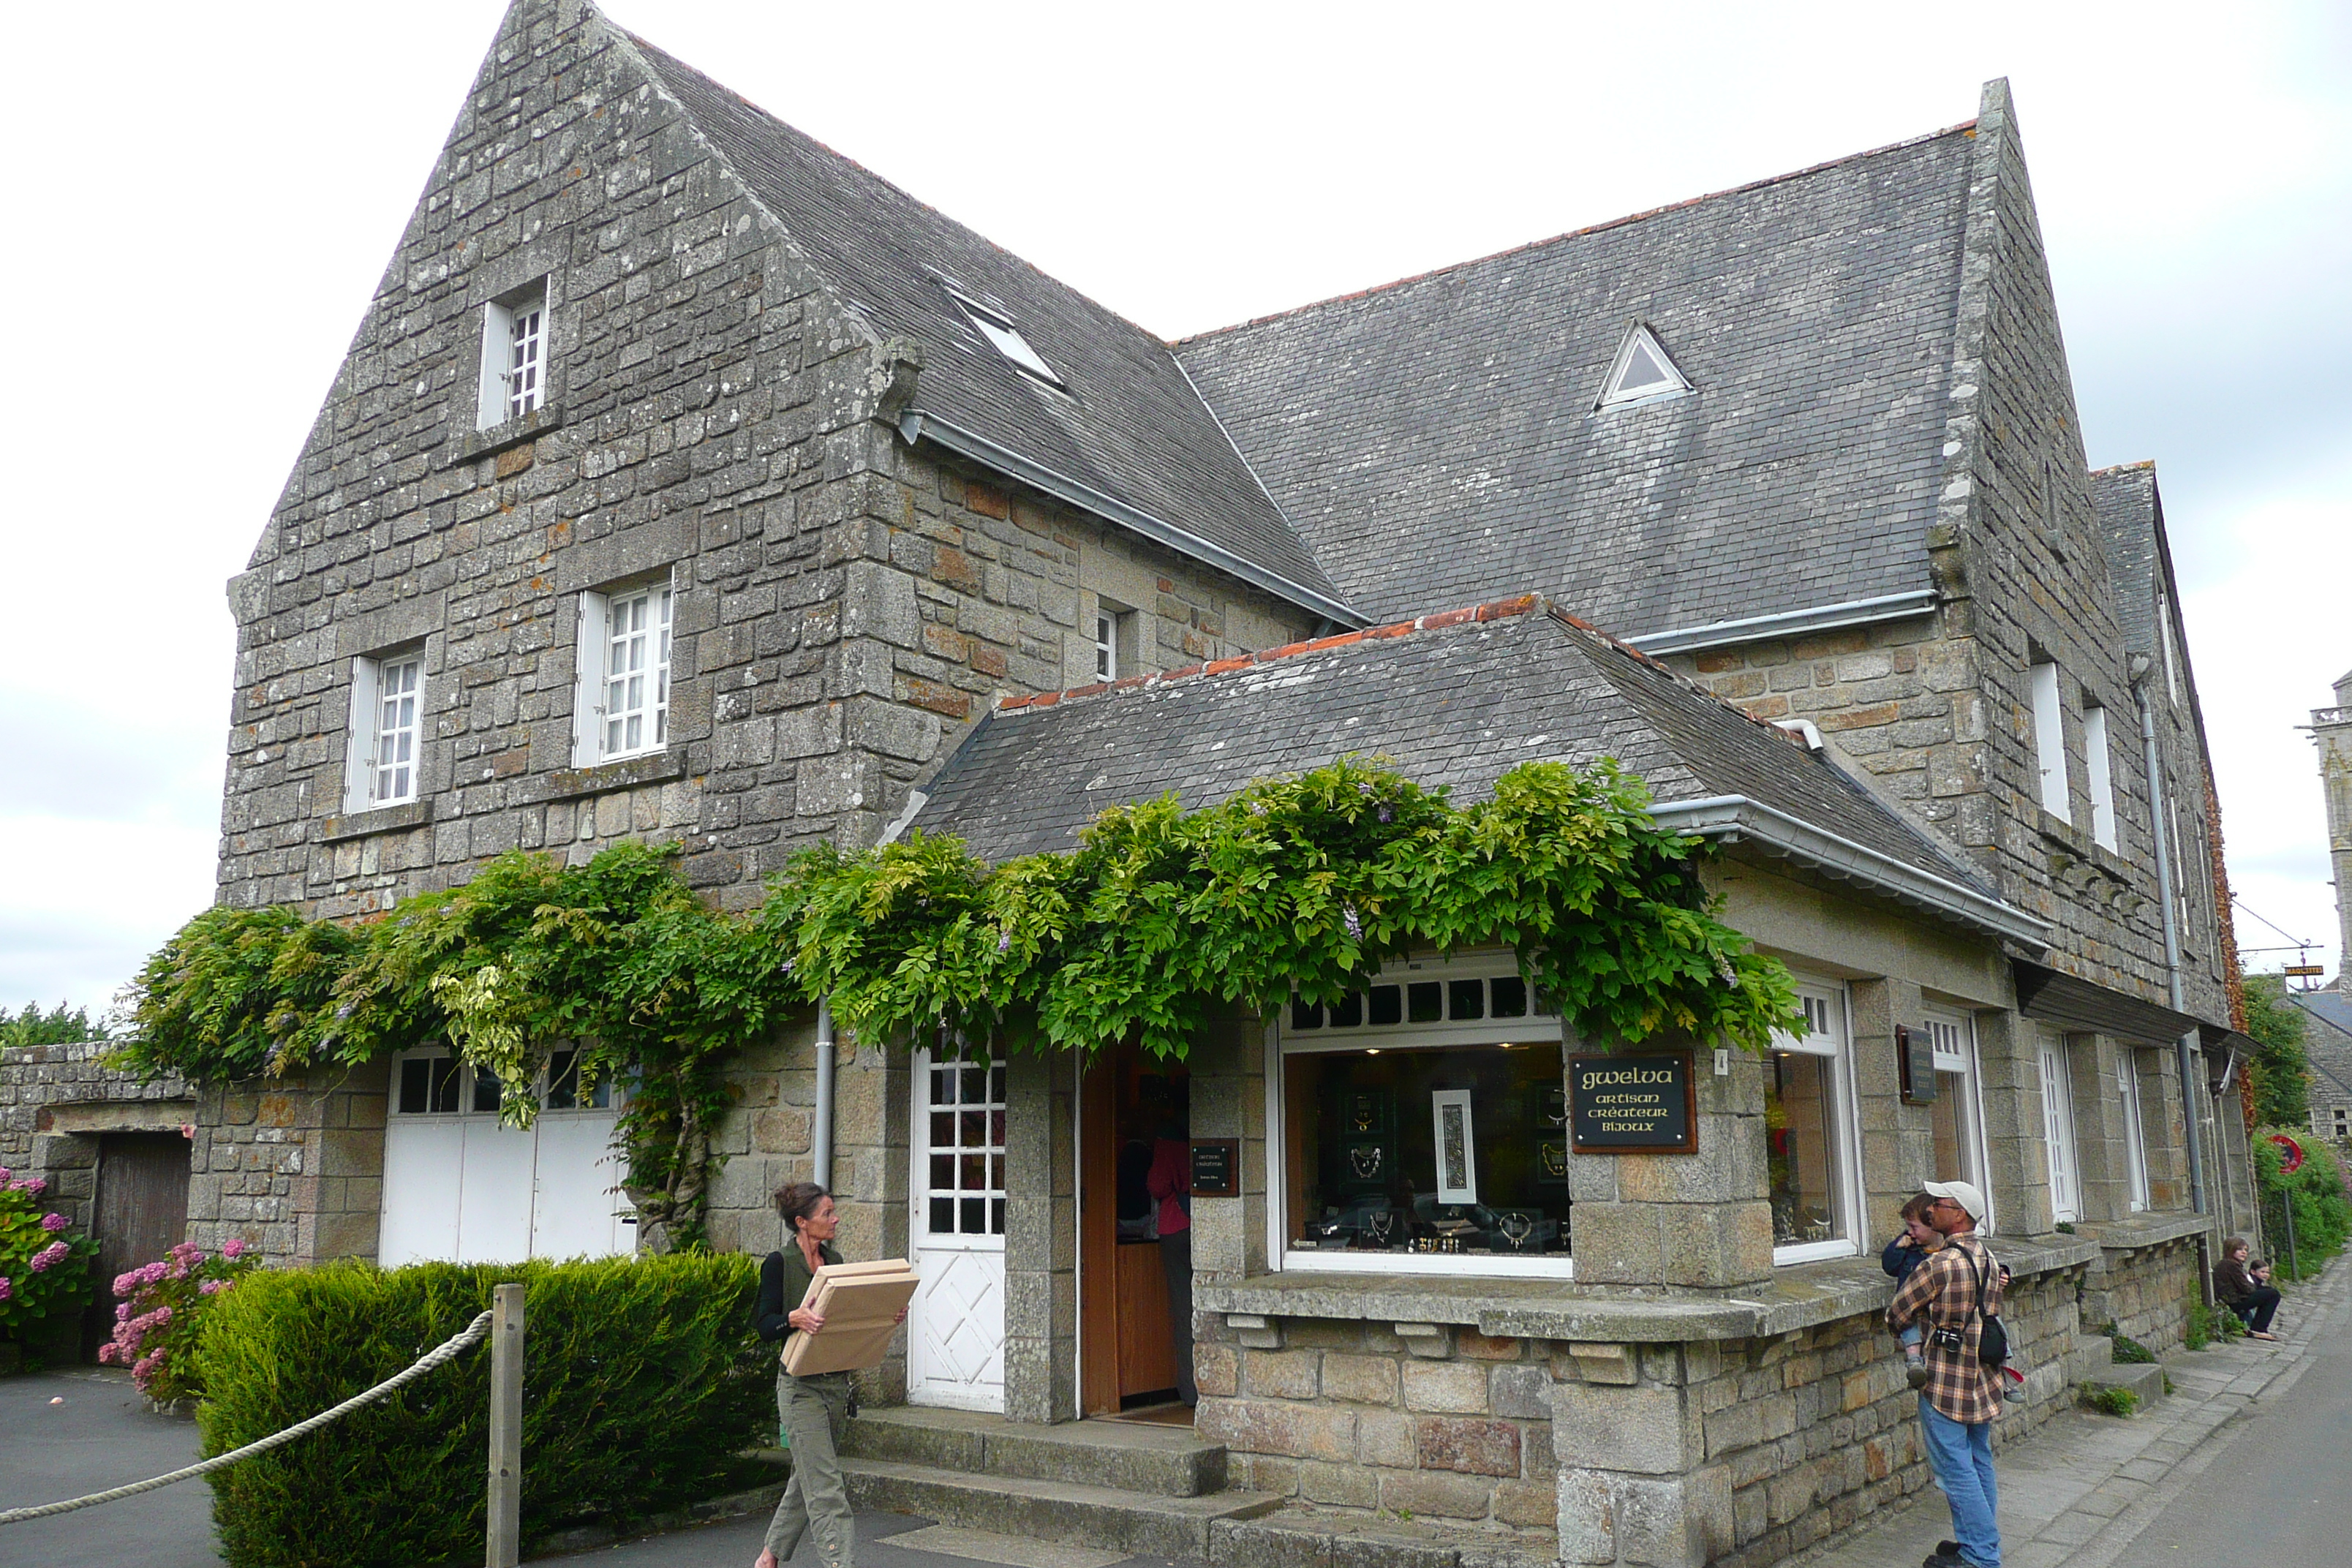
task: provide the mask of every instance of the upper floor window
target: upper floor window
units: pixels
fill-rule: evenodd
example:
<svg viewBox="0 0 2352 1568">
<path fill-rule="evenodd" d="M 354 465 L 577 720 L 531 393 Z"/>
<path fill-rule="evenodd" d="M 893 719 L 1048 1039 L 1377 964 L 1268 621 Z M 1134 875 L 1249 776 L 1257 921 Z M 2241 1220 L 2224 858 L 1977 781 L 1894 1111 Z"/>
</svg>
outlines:
<svg viewBox="0 0 2352 1568">
<path fill-rule="evenodd" d="M 360 811 L 414 801 L 418 795 L 424 656 L 420 650 L 354 660 L 344 810 Z"/>
<path fill-rule="evenodd" d="M 2112 852 L 2118 847 L 2110 759 L 2107 712 L 2104 706 L 2085 697 L 2084 728 L 2094 840 Z"/>
<path fill-rule="evenodd" d="M 2168 700 L 2176 704 L 2179 701 L 2179 660 L 2168 595 L 2160 592 L 2158 596 L 2157 610 L 2162 654 L 2167 679 Z"/>
<path fill-rule="evenodd" d="M 542 283 L 523 293 L 488 305 L 485 311 L 481 384 L 478 409 L 478 427 L 485 429 L 534 412 L 544 404 L 547 358 L 546 291 Z"/>
<path fill-rule="evenodd" d="M 2034 748 L 2042 807 L 2063 822 L 2072 822 L 2059 672 L 2056 663 L 2044 659 L 2032 663 L 2030 672 Z"/>
<path fill-rule="evenodd" d="M 671 655 L 672 589 L 664 584 L 608 592 L 581 595 L 579 680 L 575 699 L 575 763 L 582 767 L 659 750 L 666 746 Z"/>
<path fill-rule="evenodd" d="M 1136 672 L 1138 654 L 1134 646 L 1136 637 L 1136 612 L 1105 599 L 1097 599 L 1093 622 L 1093 671 L 1096 680 L 1108 681 L 1122 679 Z"/>
</svg>

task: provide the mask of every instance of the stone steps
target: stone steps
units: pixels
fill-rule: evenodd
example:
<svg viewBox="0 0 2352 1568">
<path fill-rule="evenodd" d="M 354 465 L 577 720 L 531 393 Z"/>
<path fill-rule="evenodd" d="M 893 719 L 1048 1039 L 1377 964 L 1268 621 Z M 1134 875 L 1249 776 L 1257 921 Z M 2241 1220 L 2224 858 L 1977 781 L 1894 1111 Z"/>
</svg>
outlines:
<svg viewBox="0 0 2352 1568">
<path fill-rule="evenodd" d="M 2145 1409 L 2165 1395 L 2165 1369 L 2160 1363 L 2118 1363 L 2100 1368 L 2092 1380 L 2104 1386 L 2128 1389 L 2138 1396 L 2141 1408 Z"/>
<path fill-rule="evenodd" d="M 1202 1442 L 1187 1428 L 1096 1420 L 1042 1426 L 1012 1422 L 1000 1415 L 924 1407 L 890 1407 L 862 1413 L 850 1424 L 841 1447 L 844 1457 L 919 1466 L 968 1474 L 1058 1482 L 1172 1498 L 1197 1498 L 1222 1491 L 1227 1480 L 1226 1448 L 1219 1444 Z"/>
<path fill-rule="evenodd" d="M 1273 1510 L 1283 1500 L 1270 1494 L 1225 1489 L 1204 1496 L 1181 1496 L 1017 1476 L 966 1472 L 898 1460 L 845 1457 L 841 1465 L 854 1507 L 915 1514 L 942 1523 L 1042 1541 L 1079 1544 L 1135 1555 L 1206 1560 L 1213 1551 L 1213 1528 Z"/>
<path fill-rule="evenodd" d="M 1213 1524 L 1208 1561 L 1223 1568 L 1557 1568 L 1558 1546 L 1549 1536 L 1516 1540 L 1440 1524 L 1422 1525 L 1308 1511 L 1289 1507 L 1248 1519 Z"/>
</svg>

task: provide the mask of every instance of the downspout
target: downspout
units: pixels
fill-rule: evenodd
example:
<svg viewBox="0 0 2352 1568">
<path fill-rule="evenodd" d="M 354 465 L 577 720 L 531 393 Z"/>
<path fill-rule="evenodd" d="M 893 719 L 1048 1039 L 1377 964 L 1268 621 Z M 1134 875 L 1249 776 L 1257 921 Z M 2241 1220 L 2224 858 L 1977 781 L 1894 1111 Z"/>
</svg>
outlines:
<svg viewBox="0 0 2352 1568">
<path fill-rule="evenodd" d="M 2186 1011 L 2177 913 L 2162 770 L 2153 709 L 2146 689 L 2150 668 L 2142 655 L 2130 679 L 2138 712 L 2151 804 L 2151 827 L 2157 869 L 2170 1005 L 2177 1014 Z M 2201 1101 L 2196 1091 L 2202 1087 L 2191 1058 L 2191 1041 L 2198 1037 L 2192 1029 L 2175 1040 L 2176 1057 L 2182 1093 L 2194 1211 L 2202 1215 L 2210 1212 L 2205 1175 Z"/>
<path fill-rule="evenodd" d="M 835 1058 L 834 1024 L 828 994 L 819 998 L 817 1007 L 815 1054 L 815 1104 L 812 1125 L 813 1180 L 830 1191 L 832 1180 Z"/>
</svg>

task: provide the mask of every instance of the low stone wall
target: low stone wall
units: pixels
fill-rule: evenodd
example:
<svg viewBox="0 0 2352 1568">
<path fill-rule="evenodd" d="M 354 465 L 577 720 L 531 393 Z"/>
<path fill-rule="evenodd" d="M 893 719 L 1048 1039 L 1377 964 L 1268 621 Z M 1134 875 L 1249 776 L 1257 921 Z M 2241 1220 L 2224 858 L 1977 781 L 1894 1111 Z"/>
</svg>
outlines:
<svg viewBox="0 0 2352 1568">
<path fill-rule="evenodd" d="M 1288 1319 L 1240 1327 L 1216 1314 L 1202 1314 L 1194 1367 L 1202 1396 L 1194 1427 L 1201 1438 L 1227 1445 L 1232 1484 L 1336 1510 L 1402 1513 L 1549 1539 L 1557 1509 L 1550 1405 L 1555 1360 L 1571 1361 L 1567 1347 L 1533 1340 L 1488 1338 L 1467 1327 L 1409 1323 L 1410 1337 L 1387 1323 Z"/>
<path fill-rule="evenodd" d="M 2086 1275 L 2081 1310 L 2084 1327 L 2095 1331 L 2112 1321 L 2118 1331 L 2160 1355 L 2184 1347 L 2189 1302 L 2202 1298 L 2200 1232 L 2138 1243 L 2116 1235 L 2102 1235 L 2102 1258 Z"/>
</svg>

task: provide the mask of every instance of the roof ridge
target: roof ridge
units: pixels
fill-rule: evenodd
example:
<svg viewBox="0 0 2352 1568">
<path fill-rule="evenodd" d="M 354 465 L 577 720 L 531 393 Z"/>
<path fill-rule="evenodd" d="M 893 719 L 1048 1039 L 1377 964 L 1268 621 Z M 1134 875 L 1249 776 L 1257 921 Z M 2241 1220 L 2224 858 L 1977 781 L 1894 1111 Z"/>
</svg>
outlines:
<svg viewBox="0 0 2352 1568">
<path fill-rule="evenodd" d="M 1000 697 L 991 711 L 1000 713 L 1027 709 L 1040 709 L 1108 693 L 1141 689 L 1181 680 L 1214 677 L 1306 655 L 1370 641 L 1389 639 L 1462 625 L 1495 621 L 1525 614 L 1549 604 L 1540 595 L 1527 594 L 1373 627 L 1286 644 L 1269 649 L 1189 666 L 1173 670 L 1020 697 Z"/>
<path fill-rule="evenodd" d="M 897 194 L 913 205 L 961 230 L 1000 256 L 1122 322 L 1145 339 L 1172 352 L 1173 343 L 1115 309 L 1037 266 L 945 210 L 919 197 L 896 181 L 844 153 L 692 64 L 629 29 L 610 23 L 640 48 L 648 50 L 690 72 L 755 113 L 804 139 L 819 151 Z M 792 230 L 779 216 L 778 223 L 788 234 Z"/>
<path fill-rule="evenodd" d="M 1973 134 L 1979 122 L 1974 117 L 1951 126 L 1800 168 L 1600 222 L 1354 290 L 1320 299 L 1221 327 L 1208 329 L 1168 341 L 1171 348 L 1366 298 L 1507 258 L 1721 199 L 1823 173 L 1845 164 L 1913 148 L 1950 135 Z"/>
<path fill-rule="evenodd" d="M 2143 459 L 2119 463 L 2089 470 L 2089 477 L 2097 478 L 2124 472 L 2155 468 L 2156 463 L 2155 459 Z"/>
</svg>

